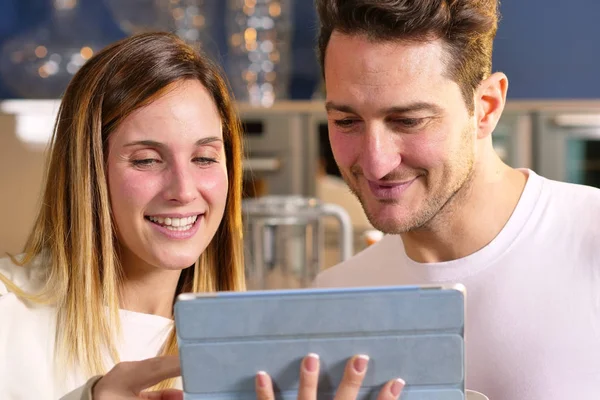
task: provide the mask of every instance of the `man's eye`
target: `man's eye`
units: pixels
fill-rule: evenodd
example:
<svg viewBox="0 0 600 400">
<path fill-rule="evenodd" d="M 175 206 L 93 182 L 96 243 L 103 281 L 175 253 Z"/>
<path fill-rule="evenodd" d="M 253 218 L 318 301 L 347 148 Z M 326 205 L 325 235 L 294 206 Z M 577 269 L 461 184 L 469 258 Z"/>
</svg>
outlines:
<svg viewBox="0 0 600 400">
<path fill-rule="evenodd" d="M 349 119 L 342 119 L 338 120 L 334 120 L 334 124 L 339 127 L 342 128 L 346 128 L 351 127 L 354 123 L 356 121 Z"/>
<path fill-rule="evenodd" d="M 421 126 L 425 123 L 426 119 L 424 118 L 403 118 L 399 119 L 395 119 L 394 122 L 395 123 L 405 128 L 417 128 Z"/>
</svg>

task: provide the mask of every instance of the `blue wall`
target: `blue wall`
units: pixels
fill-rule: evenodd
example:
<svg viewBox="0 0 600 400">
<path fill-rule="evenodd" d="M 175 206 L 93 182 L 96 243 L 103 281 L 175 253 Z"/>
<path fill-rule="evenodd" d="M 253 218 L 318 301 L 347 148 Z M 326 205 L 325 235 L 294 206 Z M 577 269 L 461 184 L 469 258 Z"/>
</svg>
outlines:
<svg viewBox="0 0 600 400">
<path fill-rule="evenodd" d="M 510 82 L 509 97 L 515 99 L 530 98 L 600 98 L 600 0 L 504 0 L 501 6 L 502 18 L 494 52 L 494 69 L 507 73 Z M 291 96 L 295 99 L 306 99 L 311 97 L 320 76 L 313 48 L 317 27 L 312 0 L 295 0 L 294 5 L 293 70 L 291 84 Z M 0 0 L 0 45 L 8 38 L 33 28 L 48 16 L 50 0 Z M 80 0 L 85 14 L 83 18 L 90 18 L 99 24 L 108 40 L 115 40 L 124 36 L 100 0 Z M 219 48 L 221 62 L 226 58 L 224 27 L 216 28 L 215 39 Z M 14 97 L 6 86 L 0 81 L 0 98 Z M 208 0 L 220 3 L 220 17 L 224 15 L 225 0 Z"/>
<path fill-rule="evenodd" d="M 600 98 L 600 0 L 504 0 L 501 4 L 501 11 L 503 15 L 495 44 L 494 69 L 505 72 L 509 78 L 509 97 L 517 98 Z"/>
</svg>

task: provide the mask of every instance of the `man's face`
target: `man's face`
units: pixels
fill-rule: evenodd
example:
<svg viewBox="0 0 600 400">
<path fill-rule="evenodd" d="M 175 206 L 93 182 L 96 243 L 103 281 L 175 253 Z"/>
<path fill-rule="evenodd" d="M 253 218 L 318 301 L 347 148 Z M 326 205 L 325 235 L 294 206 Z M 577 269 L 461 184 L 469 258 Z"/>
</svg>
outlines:
<svg viewBox="0 0 600 400">
<path fill-rule="evenodd" d="M 335 159 L 346 182 L 361 202 L 367 216 L 375 228 L 387 233 L 403 233 L 427 226 L 454 196 L 470 179 L 475 164 L 476 125 L 466 106 L 458 84 L 445 76 L 445 54 L 441 39 L 423 43 L 411 42 L 372 42 L 363 36 L 350 36 L 334 32 L 327 48 L 325 61 L 326 101 L 330 141 Z"/>
</svg>

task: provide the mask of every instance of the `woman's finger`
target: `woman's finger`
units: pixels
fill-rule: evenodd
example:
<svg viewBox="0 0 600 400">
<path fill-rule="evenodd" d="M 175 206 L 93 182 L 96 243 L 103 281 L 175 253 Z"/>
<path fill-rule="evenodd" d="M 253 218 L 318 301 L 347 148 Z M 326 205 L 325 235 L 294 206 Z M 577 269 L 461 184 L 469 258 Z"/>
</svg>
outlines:
<svg viewBox="0 0 600 400">
<path fill-rule="evenodd" d="M 310 353 L 303 359 L 300 371 L 300 378 L 298 394 L 298 400 L 317 400 L 317 388 L 318 384 L 320 363 L 318 354 Z"/>
<path fill-rule="evenodd" d="M 360 390 L 364 378 L 366 374 L 369 358 L 367 355 L 358 355 L 353 357 L 347 362 L 343 377 L 335 396 L 335 400 L 341 400 L 356 399 Z"/>
<path fill-rule="evenodd" d="M 122 377 L 124 385 L 130 391 L 134 393 L 139 393 L 146 389 L 155 385 L 166 379 L 177 377 L 181 375 L 179 357 L 175 356 L 160 356 L 145 360 L 123 363 L 125 367 L 121 369 L 123 372 Z"/>
<path fill-rule="evenodd" d="M 398 399 L 405 385 L 405 383 L 402 379 L 398 378 L 399 379 L 392 380 L 387 382 L 380 391 L 377 400 L 394 400 Z"/>
<path fill-rule="evenodd" d="M 274 395 L 272 382 L 270 377 L 267 373 L 263 371 L 259 371 L 255 377 L 255 389 L 257 396 L 257 400 L 274 400 L 275 396 Z"/>
</svg>

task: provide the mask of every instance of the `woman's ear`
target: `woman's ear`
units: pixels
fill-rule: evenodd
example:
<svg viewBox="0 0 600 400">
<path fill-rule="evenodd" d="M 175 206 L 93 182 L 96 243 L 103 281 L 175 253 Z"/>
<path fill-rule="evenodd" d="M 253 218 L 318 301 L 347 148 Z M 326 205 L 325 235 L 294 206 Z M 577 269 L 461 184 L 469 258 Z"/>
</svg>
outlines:
<svg viewBox="0 0 600 400">
<path fill-rule="evenodd" d="M 495 128 L 503 111 L 505 105 L 508 86 L 508 79 L 505 74 L 498 72 L 491 75 L 481 82 L 475 93 L 474 111 L 477 122 L 477 136 L 479 140 L 490 135 Z"/>
</svg>

